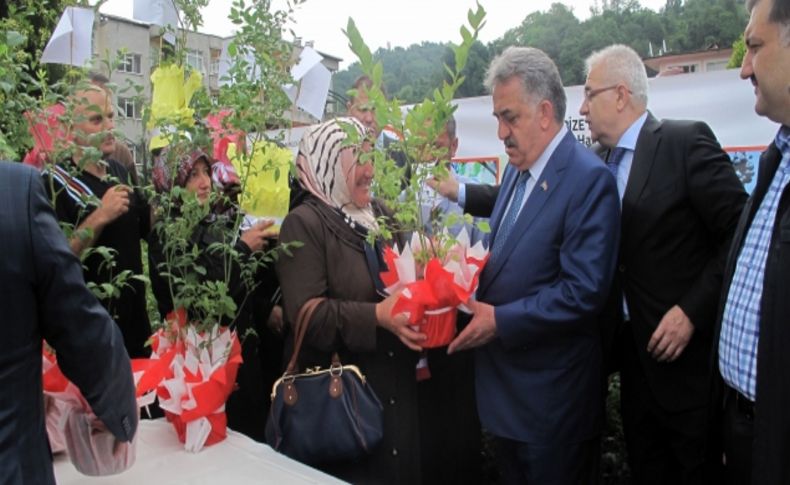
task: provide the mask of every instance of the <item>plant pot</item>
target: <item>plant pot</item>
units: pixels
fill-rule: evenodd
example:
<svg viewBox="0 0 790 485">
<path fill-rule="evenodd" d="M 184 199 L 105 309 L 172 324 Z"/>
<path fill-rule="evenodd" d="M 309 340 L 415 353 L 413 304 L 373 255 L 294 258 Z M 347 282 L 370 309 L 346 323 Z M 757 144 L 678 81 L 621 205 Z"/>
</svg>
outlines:
<svg viewBox="0 0 790 485">
<path fill-rule="evenodd" d="M 420 332 L 426 334 L 427 338 L 421 345 L 425 348 L 433 348 L 446 346 L 452 341 L 456 334 L 457 309 L 454 307 L 446 307 L 436 310 L 430 310 L 426 311 L 424 317 L 425 323 L 420 325 Z"/>
</svg>

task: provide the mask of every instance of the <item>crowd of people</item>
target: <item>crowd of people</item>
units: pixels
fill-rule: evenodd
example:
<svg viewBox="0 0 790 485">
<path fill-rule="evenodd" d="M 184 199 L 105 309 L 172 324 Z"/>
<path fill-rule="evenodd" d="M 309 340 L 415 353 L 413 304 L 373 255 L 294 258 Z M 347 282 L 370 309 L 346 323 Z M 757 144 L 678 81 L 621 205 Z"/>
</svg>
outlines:
<svg viewBox="0 0 790 485">
<path fill-rule="evenodd" d="M 583 101 L 580 108 L 596 144 L 589 150 L 565 127 L 566 97 L 557 67 L 543 51 L 527 47 L 510 47 L 492 61 L 485 80 L 508 161 L 500 186 L 480 185 L 451 176 L 427 180 L 428 210 L 464 212 L 490 220 L 491 233 L 483 237 L 490 252 L 468 317 L 459 316 L 458 334 L 446 348 L 422 349 L 426 336 L 409 324 L 406 314 L 391 314 L 398 294 L 386 295 L 381 281 L 383 244 L 402 242 L 402 233 L 387 242 L 370 237 L 393 213 L 371 193 L 375 171 L 365 152 L 386 149 L 367 98 L 371 79 L 358 80 L 346 116 L 307 128 L 299 146 L 291 208 L 278 233 L 264 220 L 235 236 L 234 207 L 210 211 L 188 238 L 202 270 L 174 276 L 165 263 L 166 231 L 157 228 L 157 214 L 132 173 L 117 160 L 111 95 L 99 77 L 69 96 L 76 122 L 67 130 L 75 145 L 68 158 L 50 161 L 42 174 L 21 164 L 0 163 L 0 307 L 10 332 L 0 345 L 0 383 L 15 392 L 0 406 L 0 483 L 54 483 L 42 409 L 40 355 L 43 338 L 56 350 L 62 370 L 82 391 L 96 415 L 119 441 L 131 441 L 138 421 L 128 357 L 146 357 L 150 329 L 143 282 L 135 279 L 100 301 L 87 289 L 85 281 L 101 285 L 123 270 L 143 274 L 141 241 L 148 241 L 148 276 L 162 319 L 174 309 L 171 278 L 229 279 L 229 293 L 240 309 L 237 329 L 255 328 L 260 338 L 243 344 L 244 363 L 227 407 L 228 426 L 262 442 L 271 386 L 294 345 L 289 328 L 305 303 L 322 297 L 309 320 L 298 367 L 327 366 L 332 353 L 362 369 L 384 406 L 384 439 L 370 454 L 359 460 L 318 464 L 323 471 L 353 483 L 482 483 L 482 429 L 489 435 L 499 484 L 598 484 L 608 376 L 619 371 L 624 436 L 632 481 L 641 484 L 790 484 L 790 418 L 790 367 L 784 345 L 790 342 L 790 194 L 790 7 L 784 0 L 748 0 L 749 19 L 741 77 L 754 85 L 756 112 L 782 126 L 761 157 L 756 187 L 749 197 L 710 127 L 702 121 L 659 120 L 649 112 L 648 76 L 640 56 L 631 48 L 612 44 L 587 58 Z M 188 140 L 156 152 L 154 186 L 165 197 L 178 187 L 205 206 L 216 189 L 210 155 Z M 275 244 L 299 243 L 253 277 L 264 283 L 248 294 L 237 269 L 215 247 L 224 244 L 247 259 Z M 451 159 L 459 142 L 452 117 L 435 143 Z M 114 249 L 114 265 L 89 249 L 101 246 Z M 167 157 L 177 160 L 174 172 L 167 172 Z M 57 222 L 73 227 L 66 239 Z M 400 164 L 411 165 L 400 153 L 392 153 Z M 347 144 L 351 132 L 362 141 Z M 89 156 L 98 147 L 102 159 Z"/>
</svg>

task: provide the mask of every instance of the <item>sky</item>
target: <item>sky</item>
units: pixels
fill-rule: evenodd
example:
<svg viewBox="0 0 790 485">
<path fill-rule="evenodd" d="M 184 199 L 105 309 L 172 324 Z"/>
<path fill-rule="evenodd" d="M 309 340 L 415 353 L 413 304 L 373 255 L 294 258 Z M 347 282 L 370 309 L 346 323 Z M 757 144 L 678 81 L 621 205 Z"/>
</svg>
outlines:
<svg viewBox="0 0 790 485">
<path fill-rule="evenodd" d="M 346 27 L 349 16 L 353 18 L 365 41 L 373 51 L 380 47 L 404 47 L 425 41 L 438 42 L 460 42 L 459 27 L 467 23 L 466 16 L 468 10 L 475 7 L 475 0 L 402 0 L 385 2 L 381 0 L 306 0 L 294 13 L 294 23 L 287 26 L 304 41 L 313 41 L 315 50 L 343 59 L 341 70 L 357 59 L 347 46 L 347 41 L 342 31 Z M 537 11 L 545 11 L 558 0 L 480 0 L 487 13 L 487 21 L 480 34 L 480 41 L 489 42 L 500 37 L 508 30 L 519 25 L 528 14 Z M 204 24 L 200 31 L 225 37 L 233 34 L 233 25 L 227 18 L 232 0 L 210 0 L 209 6 L 202 11 Z M 101 8 L 101 12 L 131 18 L 133 0 L 108 0 Z M 561 2 L 572 8 L 575 15 L 582 20 L 586 19 L 595 0 L 565 0 Z M 666 0 L 639 0 L 642 5 L 657 11 L 665 4 Z M 285 7 L 285 0 L 273 0 L 274 8 Z"/>
</svg>

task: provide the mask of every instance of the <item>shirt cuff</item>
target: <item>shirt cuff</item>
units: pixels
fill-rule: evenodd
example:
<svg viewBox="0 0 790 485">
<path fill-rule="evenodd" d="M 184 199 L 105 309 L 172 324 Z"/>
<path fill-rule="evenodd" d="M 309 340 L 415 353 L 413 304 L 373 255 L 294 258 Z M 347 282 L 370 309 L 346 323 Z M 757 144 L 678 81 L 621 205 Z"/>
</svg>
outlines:
<svg viewBox="0 0 790 485">
<path fill-rule="evenodd" d="M 466 184 L 464 183 L 459 183 L 458 192 L 458 198 L 457 202 L 458 204 L 461 208 L 465 208 L 466 197 L 465 188 Z"/>
</svg>

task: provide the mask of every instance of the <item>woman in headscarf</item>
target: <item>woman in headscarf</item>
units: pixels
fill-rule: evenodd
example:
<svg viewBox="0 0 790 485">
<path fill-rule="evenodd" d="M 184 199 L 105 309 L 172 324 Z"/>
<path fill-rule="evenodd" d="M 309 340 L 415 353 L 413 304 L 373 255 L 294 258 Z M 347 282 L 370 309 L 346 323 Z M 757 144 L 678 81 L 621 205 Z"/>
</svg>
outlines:
<svg viewBox="0 0 790 485">
<path fill-rule="evenodd" d="M 382 269 L 380 243 L 370 245 L 366 239 L 369 232 L 377 230 L 377 218 L 387 213 L 372 197 L 370 187 L 374 173 L 372 163 L 360 161 L 360 154 L 370 146 L 369 142 L 348 146 L 346 129 L 356 131 L 363 140 L 366 135 L 364 127 L 354 118 L 340 118 L 309 128 L 302 137 L 297 160 L 299 184 L 309 193 L 301 204 L 290 212 L 283 222 L 280 235 L 281 244 L 299 240 L 303 246 L 292 250 L 293 257 L 281 256 L 275 265 L 281 286 L 286 320 L 293 325 L 301 307 L 312 298 L 325 297 L 312 314 L 300 354 L 299 368 L 329 365 L 332 352 L 338 352 L 342 362 L 359 366 L 384 406 L 384 435 L 382 443 L 365 459 L 349 463 L 332 463 L 321 466 L 324 471 L 353 483 L 419 483 L 420 462 L 415 367 L 420 343 L 425 336 L 410 329 L 404 316 L 389 316 L 396 297 L 382 298 L 383 287 L 378 276 Z M 287 343 L 285 355 L 291 355 Z"/>
<path fill-rule="evenodd" d="M 267 239 L 275 236 L 271 221 L 263 221 L 239 235 L 234 231 L 235 214 L 227 211 L 218 214 L 206 205 L 212 202 L 211 158 L 188 142 L 181 142 L 172 147 L 167 147 L 155 156 L 152 176 L 155 189 L 163 195 L 163 203 L 159 210 L 159 219 L 149 237 L 149 272 L 152 291 L 156 299 L 160 316 L 163 320 L 174 309 L 173 296 L 181 284 L 173 276 L 188 281 L 227 281 L 229 295 L 237 306 L 235 321 L 219 322 L 225 325 L 231 324 L 241 339 L 249 328 L 254 328 L 260 337 L 266 333 L 263 327 L 271 310 L 271 295 L 277 287 L 273 267 L 260 267 L 255 274 L 256 288 L 250 288 L 242 279 L 240 262 L 253 257 L 268 246 Z M 230 396 L 226 404 L 228 427 L 262 442 L 270 400 L 268 394 L 271 382 L 264 382 L 257 339 L 249 334 L 242 342 L 242 363 L 237 374 L 237 388 Z M 184 237 L 184 244 L 167 245 L 167 227 L 179 227 L 186 219 L 189 235 Z M 203 270 L 196 270 L 191 264 L 175 265 L 165 255 L 175 261 L 196 247 L 198 255 L 194 263 Z M 180 187 L 185 193 L 179 195 L 174 193 L 174 187 Z M 238 254 L 237 262 L 230 256 L 231 248 Z M 194 213 L 195 209 L 203 217 L 198 220 Z"/>
</svg>

